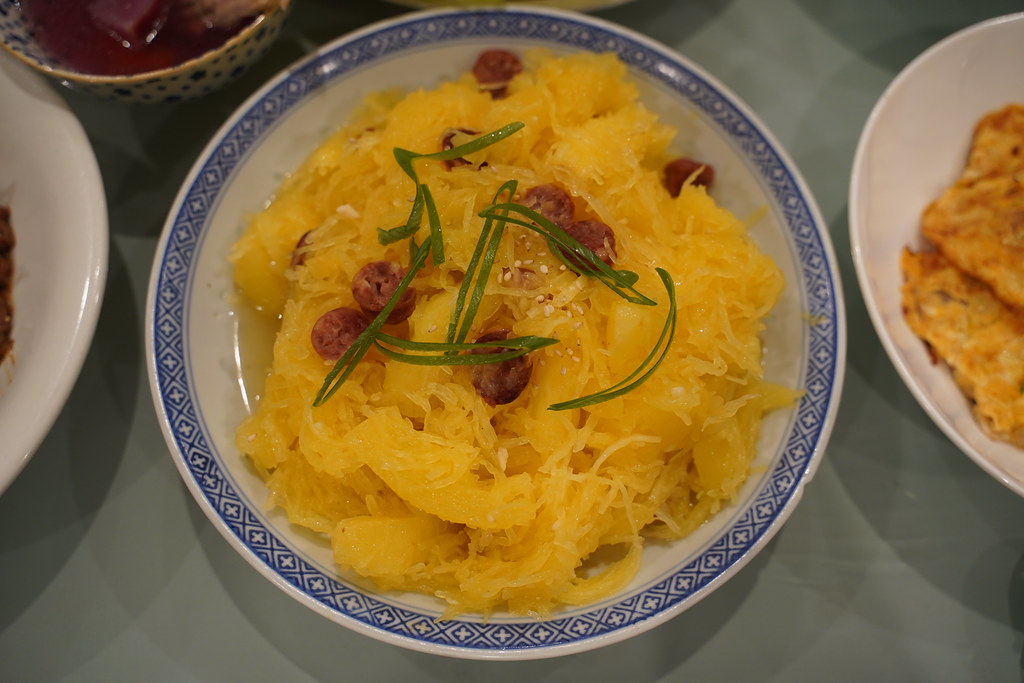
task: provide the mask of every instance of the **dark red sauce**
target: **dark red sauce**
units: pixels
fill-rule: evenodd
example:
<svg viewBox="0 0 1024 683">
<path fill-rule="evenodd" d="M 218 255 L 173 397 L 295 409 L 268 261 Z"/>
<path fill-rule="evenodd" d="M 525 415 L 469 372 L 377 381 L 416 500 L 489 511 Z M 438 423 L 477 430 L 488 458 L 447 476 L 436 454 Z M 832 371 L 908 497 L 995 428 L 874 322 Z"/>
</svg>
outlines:
<svg viewBox="0 0 1024 683">
<path fill-rule="evenodd" d="M 129 75 L 171 67 L 189 60 L 221 45 L 256 18 L 248 17 L 229 27 L 208 27 L 187 10 L 188 3 L 177 0 L 155 0 L 146 4 L 144 10 L 130 21 L 121 20 L 120 25 L 141 29 L 138 34 L 118 35 L 115 28 L 119 22 L 104 22 L 103 15 L 117 3 L 110 0 L 21 0 L 21 8 L 35 32 L 40 45 L 64 68 L 84 73 L 104 75 Z M 122 5 L 130 5 L 134 0 L 129 0 Z"/>
</svg>

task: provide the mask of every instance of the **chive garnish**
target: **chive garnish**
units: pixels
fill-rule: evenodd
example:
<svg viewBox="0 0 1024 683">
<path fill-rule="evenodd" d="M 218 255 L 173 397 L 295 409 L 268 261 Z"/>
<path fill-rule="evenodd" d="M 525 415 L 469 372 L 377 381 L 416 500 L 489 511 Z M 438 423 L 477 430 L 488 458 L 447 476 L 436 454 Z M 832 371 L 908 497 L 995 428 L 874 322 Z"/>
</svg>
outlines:
<svg viewBox="0 0 1024 683">
<path fill-rule="evenodd" d="M 629 392 L 648 379 L 663 361 L 674 337 L 677 315 L 677 310 L 673 280 L 667 271 L 659 267 L 656 270 L 664 285 L 668 295 L 669 309 L 664 327 L 652 351 L 636 369 L 627 377 L 613 386 L 586 396 L 550 405 L 548 409 L 557 411 L 585 407 L 606 401 Z"/>
<path fill-rule="evenodd" d="M 448 342 L 464 342 L 483 297 L 485 289 L 504 230 L 504 215 L 499 212 L 498 215 L 486 218 L 475 248 L 467 267 L 453 309 L 446 338 Z M 495 194 L 492 203 L 497 201 L 501 195 L 507 193 L 509 198 L 513 197 L 517 188 L 517 181 L 511 180 L 503 184 Z M 466 299 L 472 286 L 472 295 L 467 306 Z"/>
<path fill-rule="evenodd" d="M 438 161 L 453 160 L 481 150 L 502 140 L 523 128 L 525 124 L 518 122 L 512 122 L 503 127 L 450 149 L 428 154 L 418 153 L 395 147 L 393 154 L 400 168 L 416 185 L 417 190 L 410 215 L 405 224 L 388 230 L 378 229 L 378 240 L 383 246 L 409 237 L 420 228 L 425 203 L 427 205 L 429 221 L 429 206 L 433 202 L 426 185 L 420 183 L 413 163 L 418 159 Z M 443 247 L 439 239 L 434 256 L 435 264 L 439 264 L 438 255 L 443 256 Z"/>
<path fill-rule="evenodd" d="M 569 268 L 580 274 L 596 278 L 616 293 L 632 303 L 643 305 L 656 305 L 656 302 L 632 287 L 638 280 L 638 274 L 630 271 L 612 269 L 600 259 L 587 247 L 573 238 L 560 227 L 538 212 L 516 203 L 499 203 L 485 208 L 479 215 L 486 218 L 502 214 L 498 212 L 516 212 L 525 218 L 520 219 L 510 215 L 504 216 L 505 221 L 534 231 L 545 237 L 551 247 L 551 251 Z M 564 255 L 566 251 L 578 257 L 579 265 Z"/>
<path fill-rule="evenodd" d="M 359 362 L 372 347 L 394 361 L 420 365 L 470 366 L 503 362 L 555 343 L 557 339 L 529 335 L 490 342 L 465 342 L 484 295 L 506 225 L 517 225 L 537 232 L 547 241 L 553 254 L 574 272 L 596 279 L 623 298 L 638 305 L 657 305 L 657 302 L 635 289 L 639 276 L 635 272 L 610 268 L 588 248 L 541 214 L 512 200 L 516 193 L 517 180 L 506 181 L 496 192 L 490 205 L 478 213 L 484 223 L 458 291 L 444 342 L 428 342 L 407 340 L 385 334 L 381 328 L 430 255 L 436 266 L 444 261 L 443 232 L 439 214 L 429 187 L 419 181 L 414 165 L 415 160 L 443 161 L 456 159 L 486 148 L 523 128 L 523 123 L 515 122 L 450 149 L 424 155 L 399 148 L 394 149 L 395 161 L 417 187 L 410 213 L 405 223 L 390 229 L 378 229 L 378 240 L 383 246 L 409 238 L 410 267 L 385 306 L 356 339 L 328 373 L 312 404 L 322 406 L 350 376 Z M 648 379 L 662 363 L 674 337 L 677 313 L 674 285 L 670 274 L 662 268 L 655 268 L 668 294 L 669 309 L 664 327 L 652 351 L 630 375 L 615 385 L 590 395 L 550 405 L 549 410 L 563 410 L 594 405 L 627 393 Z M 416 244 L 415 234 L 421 226 L 425 212 L 430 233 L 422 243 Z M 500 348 L 497 352 L 481 354 L 471 352 L 482 347 Z"/>
<path fill-rule="evenodd" d="M 421 224 L 424 207 L 424 198 L 422 192 L 422 186 L 417 183 L 417 191 L 414 198 L 412 208 L 406 222 L 402 225 L 387 230 L 378 228 L 378 240 L 380 244 L 385 246 L 403 239 L 410 238 L 419 228 Z"/>
<path fill-rule="evenodd" d="M 557 343 L 557 339 L 529 335 L 490 342 L 458 343 L 413 341 L 391 336 L 380 332 L 374 339 L 375 346 L 386 356 L 397 361 L 420 365 L 460 365 L 464 366 L 497 363 L 515 358 L 537 349 Z M 484 354 L 473 354 L 467 353 L 482 347 L 501 348 L 510 350 Z M 415 355 L 393 350 L 386 345 L 392 346 L 409 351 L 435 352 L 435 355 Z"/>
<path fill-rule="evenodd" d="M 411 262 L 406 274 L 385 306 L 355 340 L 349 348 L 335 364 L 327 375 L 313 402 L 314 407 L 320 406 L 331 397 L 353 372 L 355 367 L 373 344 L 374 340 L 380 333 L 381 328 L 418 272 L 423 267 L 430 249 L 431 237 L 428 237 L 420 246 Z"/>
<path fill-rule="evenodd" d="M 435 266 L 439 265 L 444 262 L 443 239 L 442 230 L 439 215 L 431 193 L 429 189 L 425 184 L 421 184 L 421 189 L 424 199 L 431 238 L 433 262 Z"/>
</svg>

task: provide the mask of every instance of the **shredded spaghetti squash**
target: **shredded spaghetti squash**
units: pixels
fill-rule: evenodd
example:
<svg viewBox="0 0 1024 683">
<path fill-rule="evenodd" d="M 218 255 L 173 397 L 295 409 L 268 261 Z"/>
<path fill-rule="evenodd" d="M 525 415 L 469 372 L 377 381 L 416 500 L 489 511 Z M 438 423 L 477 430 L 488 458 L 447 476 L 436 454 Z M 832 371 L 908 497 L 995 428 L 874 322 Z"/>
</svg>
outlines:
<svg viewBox="0 0 1024 683">
<path fill-rule="evenodd" d="M 440 598 L 447 616 L 502 611 L 547 617 L 560 606 L 593 603 L 626 585 L 637 572 L 645 539 L 678 539 L 693 531 L 729 501 L 747 478 L 763 413 L 793 401 L 793 391 L 763 381 L 760 332 L 784 285 L 778 266 L 755 246 L 743 223 L 692 182 L 673 198 L 659 178 L 675 132 L 644 107 L 622 64 L 612 55 L 555 56 L 539 51 L 523 55 L 524 66 L 500 100 L 490 97 L 469 75 L 429 90 L 377 94 L 285 180 L 265 209 L 253 216 L 230 256 L 237 285 L 250 305 L 279 320 L 272 363 L 257 407 L 237 430 L 237 445 L 266 479 L 271 504 L 284 508 L 291 522 L 327 536 L 340 569 L 371 579 L 382 590 L 416 591 Z M 415 340 L 443 340 L 460 280 L 482 227 L 479 213 L 504 181 L 518 180 L 520 189 L 555 182 L 570 193 L 578 212 L 615 228 L 617 265 L 640 275 L 635 287 L 659 301 L 657 306 L 639 306 L 563 266 L 539 236 L 510 225 L 500 245 L 475 323 L 479 330 L 503 326 L 518 334 L 556 338 L 558 343 L 532 352 L 533 373 L 524 392 L 509 404 L 490 406 L 475 391 L 465 367 L 404 365 L 371 351 L 329 401 L 312 406 L 330 366 L 311 347 L 310 330 L 322 312 L 352 303 L 351 280 L 362 264 L 379 259 L 409 262 L 406 242 L 381 246 L 377 230 L 405 223 L 416 187 L 394 162 L 394 148 L 435 152 L 445 130 L 492 131 L 512 121 L 524 122 L 524 129 L 453 167 L 429 162 L 418 167 L 419 179 L 430 186 L 445 233 L 445 261 L 416 275 L 417 304 L 410 317 L 389 333 Z M 654 271 L 658 266 L 673 274 L 678 325 L 666 357 L 650 379 L 624 395 L 586 408 L 553 411 L 548 406 L 611 386 L 644 362 L 664 325 L 666 292 Z M 307 235 L 302 267 L 290 264 L 296 244 Z"/>
</svg>

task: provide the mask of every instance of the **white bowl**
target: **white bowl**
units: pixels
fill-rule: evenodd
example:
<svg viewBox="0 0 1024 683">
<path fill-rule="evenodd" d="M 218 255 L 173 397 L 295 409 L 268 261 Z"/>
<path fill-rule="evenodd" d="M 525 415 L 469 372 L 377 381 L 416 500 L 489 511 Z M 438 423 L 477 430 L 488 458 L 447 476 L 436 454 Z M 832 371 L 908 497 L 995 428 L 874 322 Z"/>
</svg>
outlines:
<svg viewBox="0 0 1024 683">
<path fill-rule="evenodd" d="M 104 188 L 91 145 L 76 117 L 40 75 L 6 55 L 0 54 L 0 175 L 0 204 L 9 205 L 15 234 L 13 298 L 14 310 L 13 351 L 0 365 L 0 492 L 4 491 L 38 448 L 61 410 L 81 368 L 94 333 L 105 283 L 108 251 L 108 228 Z"/>
<path fill-rule="evenodd" d="M 890 359 L 916 399 L 947 437 L 986 471 L 1018 494 L 1024 496 L 1024 450 L 989 438 L 976 423 L 966 399 L 943 364 L 934 364 L 924 344 L 908 327 L 902 315 L 900 288 L 903 281 L 898 259 L 903 246 L 923 247 L 919 221 L 924 208 L 958 177 L 964 168 L 974 126 L 983 114 L 1013 102 L 1024 102 L 1024 14 L 1013 14 L 973 25 L 940 41 L 911 62 L 886 89 L 866 123 L 855 154 L 850 187 L 849 226 L 856 272 L 871 319 Z"/>
<path fill-rule="evenodd" d="M 837 410 L 845 356 L 845 321 L 839 279 L 826 227 L 797 170 L 755 116 L 728 91 L 689 61 L 644 37 L 605 22 L 567 11 L 518 9 L 426 12 L 402 16 L 341 38 L 278 76 L 237 111 L 204 151 L 181 190 L 165 226 L 152 272 L 146 326 L 151 386 L 165 436 L 183 478 L 213 523 L 248 561 L 283 590 L 326 617 L 372 637 L 414 649 L 467 658 L 542 658 L 595 648 L 643 632 L 696 603 L 735 573 L 763 547 L 788 517 L 819 462 Z M 782 266 L 789 284 L 766 332 L 768 378 L 808 390 L 796 408 L 772 414 L 764 426 L 755 472 L 737 500 L 691 537 L 668 546 L 647 548 L 639 575 L 627 589 L 600 604 L 561 611 L 549 622 L 503 616 L 436 621 L 444 606 L 427 596 L 374 593 L 338 576 L 327 542 L 293 530 L 280 512 L 265 510 L 266 488 L 234 448 L 233 433 L 245 413 L 235 358 L 237 317 L 233 316 L 231 272 L 225 256 L 251 214 L 273 193 L 283 173 L 294 168 L 366 94 L 387 87 L 428 86 L 466 71 L 482 47 L 498 45 L 516 50 L 543 45 L 558 53 L 589 49 L 616 52 L 629 67 L 647 105 L 684 130 L 700 158 L 715 159 L 717 195 L 740 216 L 764 215 L 753 227 L 754 238 Z"/>
</svg>

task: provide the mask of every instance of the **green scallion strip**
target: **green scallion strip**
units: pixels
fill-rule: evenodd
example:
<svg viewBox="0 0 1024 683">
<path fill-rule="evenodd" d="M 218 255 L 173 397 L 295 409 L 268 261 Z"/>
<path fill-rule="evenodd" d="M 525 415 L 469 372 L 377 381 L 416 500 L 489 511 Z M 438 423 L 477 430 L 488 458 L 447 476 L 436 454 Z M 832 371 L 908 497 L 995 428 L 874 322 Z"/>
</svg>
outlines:
<svg viewBox="0 0 1024 683">
<path fill-rule="evenodd" d="M 493 204 L 478 214 L 484 218 L 498 216 L 502 212 L 517 213 L 525 218 L 520 219 L 510 215 L 504 216 L 505 222 L 524 227 L 541 234 L 552 246 L 552 252 L 570 268 L 577 272 L 597 279 L 621 296 L 632 303 L 643 305 L 656 305 L 655 301 L 635 289 L 633 285 L 638 281 L 638 274 L 631 271 L 613 269 L 603 262 L 588 248 L 541 214 L 520 204 L 510 203 Z M 562 251 L 563 249 L 577 256 L 582 263 L 583 267 L 567 259 Z"/>
<path fill-rule="evenodd" d="M 526 125 L 521 122 L 512 122 L 500 128 L 450 149 L 432 153 L 422 154 L 399 149 L 395 149 L 395 156 L 401 168 L 411 177 L 415 178 L 415 172 L 412 166 L 412 162 L 418 159 L 438 161 L 448 161 L 457 159 L 474 153 L 497 143 L 522 129 Z"/>
<path fill-rule="evenodd" d="M 456 296 L 456 300 L 451 312 L 446 338 L 447 342 L 452 343 L 456 341 L 460 321 L 466 306 L 466 300 L 469 295 L 470 289 L 474 281 L 473 278 L 488 242 L 493 229 L 494 219 L 486 218 L 484 224 L 470 260 L 467 265 L 463 278 Z"/>
<path fill-rule="evenodd" d="M 428 154 L 420 153 L 400 148 L 394 148 L 393 153 L 397 163 L 403 171 L 416 185 L 417 190 L 409 218 L 405 224 L 389 229 L 378 229 L 378 240 L 383 246 L 411 236 L 420 228 L 424 208 L 428 209 L 428 220 L 430 209 L 428 202 L 433 202 L 428 193 L 424 194 L 423 190 L 426 186 L 420 183 L 413 163 L 418 159 L 440 161 L 453 160 L 481 150 L 498 142 L 520 130 L 526 125 L 521 122 L 512 122 L 498 129 L 450 149 Z M 443 260 L 443 243 L 438 239 L 435 244 L 434 262 L 439 265 Z"/>
<path fill-rule="evenodd" d="M 442 228 L 439 215 L 431 192 L 426 184 L 420 184 L 421 190 L 423 196 L 427 214 L 431 238 L 433 263 L 436 267 L 444 262 L 444 254 Z"/>
<path fill-rule="evenodd" d="M 424 197 L 421 189 L 421 185 L 417 183 L 417 191 L 413 201 L 413 205 L 406 223 L 387 230 L 378 227 L 378 240 L 380 244 L 385 246 L 412 236 L 421 226 L 424 207 Z"/>
<path fill-rule="evenodd" d="M 557 343 L 557 339 L 533 336 L 525 336 L 490 342 L 465 343 L 429 342 L 407 340 L 381 333 L 374 338 L 374 343 L 384 355 L 396 361 L 420 365 L 448 366 L 455 365 L 466 366 L 498 363 L 524 355 L 529 352 Z M 465 353 L 482 347 L 505 348 L 510 350 L 493 353 L 479 354 Z M 389 345 L 409 351 L 433 352 L 433 355 L 418 355 L 403 353 L 384 346 Z"/>
<path fill-rule="evenodd" d="M 503 216 L 486 218 L 472 256 L 467 266 L 453 309 L 446 338 L 447 342 L 464 342 L 483 297 L 504 230 Z M 506 192 L 511 199 L 515 194 L 518 183 L 514 179 L 504 183 L 495 194 L 492 202 L 496 202 Z M 472 294 L 467 307 L 466 300 L 472 285 Z"/>
<path fill-rule="evenodd" d="M 346 352 L 336 363 L 327 375 L 313 402 L 313 407 L 318 407 L 330 399 L 351 374 L 356 366 L 374 343 L 375 338 L 382 333 L 379 331 L 418 272 L 423 266 L 430 251 L 432 238 L 428 237 L 419 248 L 406 273 L 386 305 L 355 340 Z"/>
<path fill-rule="evenodd" d="M 652 351 L 636 369 L 626 378 L 613 386 L 590 395 L 550 405 L 549 410 L 557 411 L 584 407 L 607 401 L 631 391 L 644 382 L 655 372 L 666 356 L 674 338 L 677 318 L 677 307 L 673 280 L 667 271 L 660 267 L 656 269 L 668 294 L 669 310 L 664 327 Z"/>
</svg>

